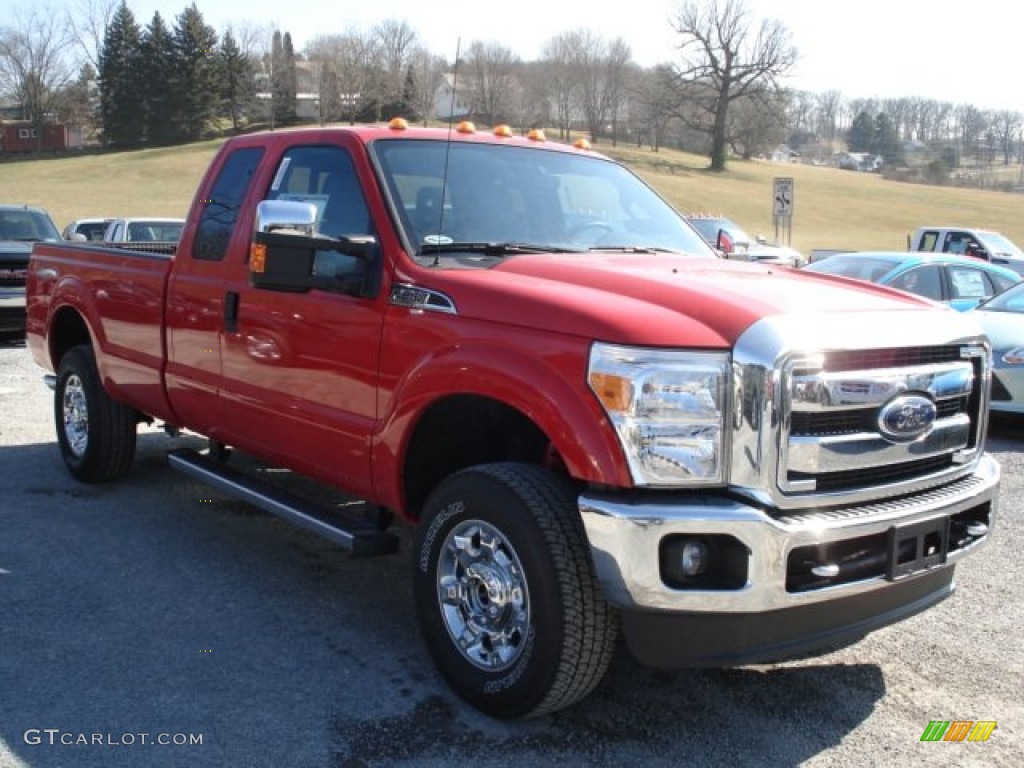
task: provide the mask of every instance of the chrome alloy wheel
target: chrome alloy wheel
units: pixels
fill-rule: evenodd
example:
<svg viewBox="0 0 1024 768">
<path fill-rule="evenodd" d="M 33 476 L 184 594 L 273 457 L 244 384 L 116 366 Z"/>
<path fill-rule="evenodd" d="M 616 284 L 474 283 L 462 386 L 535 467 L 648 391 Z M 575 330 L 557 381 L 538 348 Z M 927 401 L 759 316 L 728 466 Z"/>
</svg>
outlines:
<svg viewBox="0 0 1024 768">
<path fill-rule="evenodd" d="M 87 400 L 83 383 L 80 377 L 76 374 L 71 374 L 66 380 L 63 393 L 62 404 L 63 427 L 68 446 L 73 455 L 80 458 L 84 455 L 88 446 L 88 417 Z"/>
<path fill-rule="evenodd" d="M 525 575 L 517 554 L 502 532 L 490 524 L 476 520 L 467 520 L 454 527 L 449 533 L 439 554 L 437 573 L 437 585 L 440 607 L 445 625 L 456 646 L 471 664 L 490 672 L 500 671 L 514 665 L 525 648 L 530 620 L 529 593 Z"/>
</svg>

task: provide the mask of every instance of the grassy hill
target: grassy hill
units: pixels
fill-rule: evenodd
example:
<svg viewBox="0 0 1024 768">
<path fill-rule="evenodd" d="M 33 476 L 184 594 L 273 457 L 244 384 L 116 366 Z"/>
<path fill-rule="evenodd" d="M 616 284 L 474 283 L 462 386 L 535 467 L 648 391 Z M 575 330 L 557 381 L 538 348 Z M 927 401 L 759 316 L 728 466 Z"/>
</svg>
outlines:
<svg viewBox="0 0 1024 768">
<path fill-rule="evenodd" d="M 627 163 L 683 212 L 721 213 L 735 220 L 751 233 L 774 239 L 771 200 L 774 176 L 793 177 L 795 193 L 792 245 L 806 253 L 815 248 L 904 250 L 908 234 L 923 224 L 961 225 L 995 229 L 1024 246 L 1024 196 L 999 192 L 914 185 L 884 180 L 879 176 L 820 167 L 733 160 L 724 174 L 706 172 L 707 158 L 664 149 L 660 151 L 604 144 L 594 147 Z M 95 216 L 184 216 L 200 179 L 221 140 L 176 147 L 5 163 L 0 165 L 0 203 L 27 203 L 45 207 L 61 229 L 71 219 Z"/>
</svg>

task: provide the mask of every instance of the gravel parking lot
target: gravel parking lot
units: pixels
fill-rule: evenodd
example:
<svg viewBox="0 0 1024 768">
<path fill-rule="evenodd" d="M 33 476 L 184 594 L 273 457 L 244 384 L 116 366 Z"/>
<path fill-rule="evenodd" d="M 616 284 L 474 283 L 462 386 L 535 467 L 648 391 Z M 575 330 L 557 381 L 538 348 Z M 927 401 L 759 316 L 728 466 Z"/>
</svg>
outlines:
<svg viewBox="0 0 1024 768">
<path fill-rule="evenodd" d="M 1002 463 L 1001 517 L 991 545 L 958 567 L 958 592 L 938 607 L 830 655 L 782 665 L 665 673 L 639 667 L 623 648 L 601 688 L 576 708 L 526 723 L 494 722 L 461 704 L 434 671 L 413 621 L 407 556 L 360 560 L 286 523 L 219 494 L 167 468 L 164 453 L 177 444 L 155 429 L 143 430 L 135 472 L 114 486 L 82 486 L 65 473 L 54 439 L 51 395 L 21 343 L 0 344 L 0 759 L 0 766 L 480 766 L 593 765 L 1021 766 L 1024 752 L 1024 578 L 1022 508 L 1024 504 L 1024 422 L 994 421 L 989 448 Z M 920 742 L 931 720 L 985 720 L 999 723 L 987 742 Z"/>
</svg>

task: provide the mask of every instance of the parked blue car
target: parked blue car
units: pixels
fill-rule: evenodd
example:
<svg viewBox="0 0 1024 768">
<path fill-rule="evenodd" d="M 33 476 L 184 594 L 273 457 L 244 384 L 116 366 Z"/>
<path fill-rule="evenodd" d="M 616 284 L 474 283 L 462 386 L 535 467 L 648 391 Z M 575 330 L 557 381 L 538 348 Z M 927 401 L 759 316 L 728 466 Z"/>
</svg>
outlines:
<svg viewBox="0 0 1024 768">
<path fill-rule="evenodd" d="M 812 263 L 803 268 L 808 271 L 838 275 L 868 281 L 917 294 L 946 304 L 959 311 L 969 310 L 1023 280 L 1022 276 L 1011 269 L 970 257 L 939 253 L 873 251 L 842 253 Z"/>
</svg>

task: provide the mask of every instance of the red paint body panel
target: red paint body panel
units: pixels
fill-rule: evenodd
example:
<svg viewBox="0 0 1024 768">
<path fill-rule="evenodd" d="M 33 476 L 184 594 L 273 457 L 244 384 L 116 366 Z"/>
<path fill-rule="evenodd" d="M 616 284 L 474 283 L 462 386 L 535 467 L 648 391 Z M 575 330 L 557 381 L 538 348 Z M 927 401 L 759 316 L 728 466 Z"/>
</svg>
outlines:
<svg viewBox="0 0 1024 768">
<path fill-rule="evenodd" d="M 580 253 L 519 255 L 483 269 L 433 269 L 408 257 L 395 211 L 380 187 L 367 145 L 376 140 L 445 137 L 444 131 L 365 128 L 282 131 L 241 137 L 225 143 L 198 189 L 175 258 L 163 259 L 78 245 L 38 245 L 34 251 L 28 286 L 28 342 L 37 364 L 56 368 L 55 321 L 72 313 L 88 328 L 106 388 L 111 396 L 157 418 L 203 434 L 394 509 L 403 510 L 403 464 L 410 434 L 424 411 L 438 400 L 460 393 L 496 399 L 526 415 L 545 434 L 573 477 L 589 483 L 628 488 L 630 475 L 615 434 L 586 381 L 588 354 L 593 341 L 697 349 L 728 349 L 753 322 L 776 313 L 827 308 L 870 311 L 921 306 L 904 295 L 874 286 L 852 291 L 848 284 L 778 268 L 659 253 Z M 379 288 L 371 298 L 318 291 L 300 294 L 255 289 L 249 284 L 248 257 L 257 203 L 267 197 L 283 154 L 295 147 L 340 147 L 349 154 L 365 199 L 381 255 Z M 222 261 L 194 259 L 193 246 L 215 179 L 232 151 L 259 147 L 264 153 L 250 180 Z M 449 297 L 458 311 L 448 314 L 400 306 L 389 300 L 394 282 L 422 287 Z M 457 140 L 532 146 L 538 142 L 479 134 Z M 233 325 L 226 320 L 232 299 L 239 308 Z M 561 145 L 544 145 L 559 152 L 577 152 Z"/>
</svg>

